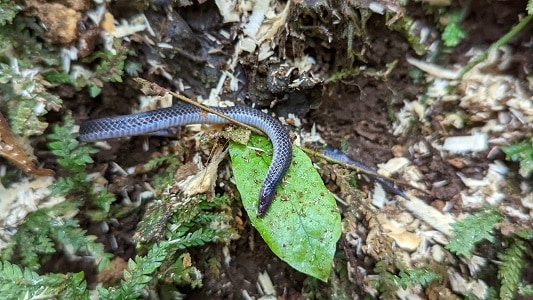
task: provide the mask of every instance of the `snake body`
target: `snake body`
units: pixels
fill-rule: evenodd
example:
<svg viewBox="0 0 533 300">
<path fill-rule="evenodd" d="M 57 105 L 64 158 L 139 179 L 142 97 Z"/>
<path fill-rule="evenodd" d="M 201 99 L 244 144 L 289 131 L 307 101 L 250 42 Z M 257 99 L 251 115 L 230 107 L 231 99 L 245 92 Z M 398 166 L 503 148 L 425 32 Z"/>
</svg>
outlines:
<svg viewBox="0 0 533 300">
<path fill-rule="evenodd" d="M 82 141 L 93 141 L 114 138 L 157 133 L 180 126 L 201 123 L 212 124 L 229 123 L 229 121 L 214 114 L 206 112 L 195 106 L 188 104 L 183 104 L 166 108 L 128 115 L 108 117 L 86 121 L 81 124 L 78 137 Z M 292 160 L 292 145 L 290 137 L 287 131 L 278 119 L 251 107 L 243 106 L 234 106 L 225 108 L 214 107 L 210 108 L 247 125 L 260 129 L 271 139 L 273 146 L 273 157 L 260 191 L 257 213 L 259 217 L 266 213 L 274 198 L 277 187 L 289 168 Z M 358 161 L 354 160 L 341 151 L 329 146 L 323 149 L 323 154 L 337 160 L 375 173 L 376 170 Z M 394 193 L 408 200 L 410 198 L 390 182 L 382 178 L 376 177 L 376 180 L 388 188 Z"/>
<path fill-rule="evenodd" d="M 361 169 L 374 173 L 377 173 L 377 170 L 373 168 L 368 166 L 361 162 L 353 159 L 340 150 L 327 145 L 321 153 L 332 158 L 335 160 L 349 164 Z M 400 196 L 407 200 L 411 200 L 404 192 L 400 190 L 391 182 L 380 177 L 374 176 L 376 180 L 388 189 L 395 194 Z"/>
<path fill-rule="evenodd" d="M 187 104 L 186 104 L 134 114 L 96 119 L 83 122 L 80 126 L 79 137 L 80 141 L 91 141 L 154 133 L 181 126 L 200 123 L 213 124 L 229 123 L 229 121 L 214 114 L 208 113 L 195 106 Z M 260 129 L 271 139 L 273 146 L 273 157 L 260 191 L 257 213 L 260 217 L 265 214 L 273 200 L 277 187 L 290 166 L 292 159 L 292 144 L 289 134 L 280 121 L 256 109 L 245 106 L 234 106 L 225 108 L 211 107 L 210 108 L 247 125 Z"/>
</svg>

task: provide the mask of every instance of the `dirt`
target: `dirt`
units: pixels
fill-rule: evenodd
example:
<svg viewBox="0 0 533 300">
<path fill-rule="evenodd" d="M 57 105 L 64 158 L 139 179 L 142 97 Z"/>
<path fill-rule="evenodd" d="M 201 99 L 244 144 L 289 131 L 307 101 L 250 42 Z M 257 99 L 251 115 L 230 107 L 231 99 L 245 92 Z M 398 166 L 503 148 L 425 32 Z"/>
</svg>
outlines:
<svg viewBox="0 0 533 300">
<path fill-rule="evenodd" d="M 425 88 L 415 83 L 409 73 L 412 68 L 404 59 L 408 56 L 417 57 L 404 36 L 387 28 L 382 16 L 374 15 L 369 20 L 364 42 L 366 49 L 364 56 L 370 66 L 380 70 L 385 69 L 385 64 L 397 60 L 398 64 L 385 79 L 368 76 L 354 76 L 340 82 L 328 84 L 320 88 L 302 92 L 291 91 L 288 97 L 279 94 L 256 100 L 260 103 L 276 100 L 275 110 L 281 113 L 292 110 L 307 121 L 307 126 L 316 123 L 320 133 L 327 143 L 344 150 L 347 154 L 372 166 L 385 162 L 394 156 L 392 148 L 400 146 L 404 149 L 420 141 L 422 136 L 432 136 L 437 139 L 449 134 L 461 134 L 461 131 L 443 133 L 438 122 L 434 122 L 431 128 L 415 128 L 407 134 L 398 136 L 392 134 L 393 121 L 392 112 L 402 108 L 404 99 L 415 99 Z M 189 299 L 216 299 L 241 298 L 243 290 L 258 298 L 257 277 L 260 272 L 268 272 L 281 299 L 302 299 L 306 297 L 302 293 L 304 286 L 315 284 L 318 291 L 323 284 L 307 278 L 277 258 L 269 249 L 249 222 L 245 221 L 240 232 L 241 238 L 230 245 L 229 249 L 232 262 L 228 265 L 222 264 L 219 274 L 205 271 L 204 286 L 200 289 L 181 288 Z M 464 54 L 472 47 L 486 47 L 504 35 L 516 21 L 516 17 L 525 5 L 525 1 L 520 2 L 494 1 L 488 5 L 483 1 L 473 1 L 473 6 L 463 24 L 468 34 L 467 39 L 445 57 L 449 63 L 465 63 L 468 59 Z M 486 153 L 482 153 L 468 161 L 446 161 L 436 153 L 422 158 L 415 158 L 405 150 L 400 153 L 411 160 L 420 170 L 426 183 L 445 180 L 451 183 L 442 188 L 436 187 L 427 194 L 419 194 L 420 198 L 437 207 L 442 207 L 442 201 L 451 201 L 456 209 L 462 208 L 455 198 L 464 186 L 456 175 L 459 170 L 468 175 L 475 175 L 488 164 Z M 137 93 L 132 91 L 129 82 L 125 84 L 109 84 L 95 102 L 87 97 L 76 97 L 65 103 L 79 122 L 89 118 L 129 113 Z M 146 162 L 151 154 L 143 151 L 142 143 L 147 139 L 140 137 L 111 142 L 111 149 L 98 153 L 92 171 L 101 171 L 110 168 L 109 162 L 114 161 L 124 167 L 135 166 Z M 119 236 L 118 249 L 112 249 L 113 253 L 127 261 L 135 255 L 134 247 L 129 240 L 142 215 L 141 211 L 111 226 L 109 233 L 103 235 L 99 229 L 88 224 L 89 233 L 96 234 L 106 246 L 106 250 L 111 251 L 108 235 Z M 129 178 L 103 173 L 110 182 L 110 192 L 127 192 L 131 199 L 144 190 L 143 183 L 150 174 Z M 312 52 L 321 64 L 320 69 L 329 72 L 336 68 L 338 57 L 333 54 L 345 52 L 345 44 L 339 43 L 329 48 L 308 46 L 303 52 Z M 263 95 L 267 84 L 260 78 L 267 72 L 259 67 L 245 66 L 245 72 L 252 95 Z M 193 63 L 184 68 L 178 68 L 173 77 L 184 77 L 193 82 L 206 75 L 201 63 Z M 199 266 L 206 266 L 203 255 L 205 251 L 223 256 L 221 245 L 210 245 L 206 247 L 191 250 L 193 261 Z M 518 52 L 514 63 L 516 67 L 510 73 L 519 78 L 525 78 L 521 66 L 532 66 L 527 53 Z M 191 8 L 176 10 L 186 16 L 186 21 L 194 22 L 192 31 L 182 35 L 197 35 L 196 28 L 202 28 Z M 149 151 L 156 151 L 168 143 L 168 139 L 154 137 L 149 139 Z M 529 51 L 523 47 L 529 37 L 522 35 L 512 41 L 511 46 L 518 50 Z M 140 54 L 138 63 L 145 65 L 144 59 L 154 54 L 133 42 Z M 338 252 L 353 258 L 353 250 L 342 242 L 338 244 Z M 213 14 L 213 6 L 194 4 L 203 7 L 202 14 Z M 434 116 L 455 108 L 442 105 Z M 373 266 L 373 261 L 360 262 L 354 261 L 355 265 Z M 198 51 L 199 44 L 195 44 L 194 50 L 189 55 L 201 56 Z M 309 45 L 319 43 L 321 38 L 307 39 Z M 156 74 L 144 74 L 149 78 L 163 82 Z M 230 96 L 248 99 L 242 91 Z M 208 23 L 207 28 L 216 28 L 222 25 Z M 204 89 L 200 88 L 193 93 L 201 94 Z M 358 46 L 363 42 L 357 39 L 354 44 Z M 189 68 L 199 68 L 191 73 Z"/>
</svg>

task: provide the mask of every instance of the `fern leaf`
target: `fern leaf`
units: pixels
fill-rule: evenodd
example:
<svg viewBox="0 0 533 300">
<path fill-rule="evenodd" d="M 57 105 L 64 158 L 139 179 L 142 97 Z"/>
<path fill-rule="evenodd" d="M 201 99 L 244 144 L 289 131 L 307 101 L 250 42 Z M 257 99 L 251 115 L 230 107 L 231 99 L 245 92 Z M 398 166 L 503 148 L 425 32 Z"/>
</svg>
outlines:
<svg viewBox="0 0 533 300">
<path fill-rule="evenodd" d="M 529 296 L 533 296 L 533 285 L 531 284 L 527 284 L 529 285 L 520 285 L 519 290 L 520 295 L 527 297 Z"/>
<path fill-rule="evenodd" d="M 435 280 L 440 279 L 439 275 L 426 269 L 416 269 L 412 270 L 409 270 L 405 272 L 400 272 L 399 276 L 395 276 L 395 281 L 404 289 L 411 285 L 416 285 L 425 286 L 431 282 Z"/>
<path fill-rule="evenodd" d="M 124 270 L 124 279 L 121 283 L 121 287 L 106 289 L 100 288 L 97 290 L 101 299 L 136 299 L 140 296 L 140 291 L 152 280 L 154 272 L 160 267 L 171 248 L 171 244 L 167 242 L 162 242 L 159 245 L 155 243 L 145 257 L 136 256 L 135 260 L 128 261 L 128 270 Z"/>
<path fill-rule="evenodd" d="M 524 258 L 525 244 L 523 240 L 519 239 L 514 239 L 509 246 L 506 252 L 501 257 L 502 262 L 499 268 L 498 277 L 501 282 L 500 295 L 500 299 L 505 300 L 510 299 L 508 300 L 514 299 L 518 288 L 522 271 L 525 263 Z"/>
<path fill-rule="evenodd" d="M 0 290 L 2 299 L 44 299 L 51 298 L 74 299 L 89 299 L 89 294 L 87 290 L 83 272 L 77 273 L 41 275 L 27 268 L 22 268 L 5 261 L 0 261 Z"/>
<path fill-rule="evenodd" d="M 446 246 L 446 249 L 450 250 L 450 251 L 468 258 L 471 256 L 471 252 L 477 243 L 483 240 L 494 241 L 494 237 L 492 233 L 495 224 L 502 220 L 502 217 L 496 210 L 488 209 L 483 211 L 470 216 L 469 216 L 460 222 L 452 225 L 454 236 Z"/>
<path fill-rule="evenodd" d="M 519 173 L 524 177 L 528 177 L 529 175 L 533 174 L 533 144 L 531 140 L 526 140 L 526 141 L 503 147 L 502 146 L 502 150 L 506 155 L 506 159 L 512 161 L 516 161 L 520 163 Z"/>
<path fill-rule="evenodd" d="M 7 24 L 7 23 L 11 23 L 17 14 L 22 8 L 22 6 L 18 5 L 13 5 L 15 4 L 9 1 L 0 1 L 0 26 L 3 26 Z"/>
</svg>

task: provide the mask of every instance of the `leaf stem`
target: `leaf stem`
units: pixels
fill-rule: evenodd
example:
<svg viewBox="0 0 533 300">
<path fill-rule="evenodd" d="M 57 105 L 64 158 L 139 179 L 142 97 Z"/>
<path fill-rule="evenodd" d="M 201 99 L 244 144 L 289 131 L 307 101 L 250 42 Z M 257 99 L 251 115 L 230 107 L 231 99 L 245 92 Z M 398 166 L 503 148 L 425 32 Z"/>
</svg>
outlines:
<svg viewBox="0 0 533 300">
<path fill-rule="evenodd" d="M 497 41 L 481 54 L 467 65 L 464 67 L 459 76 L 461 78 L 478 64 L 486 59 L 491 51 L 500 47 L 506 44 L 517 34 L 530 22 L 533 17 L 533 15 L 529 15 L 523 19 L 516 25 L 506 34 Z"/>
</svg>

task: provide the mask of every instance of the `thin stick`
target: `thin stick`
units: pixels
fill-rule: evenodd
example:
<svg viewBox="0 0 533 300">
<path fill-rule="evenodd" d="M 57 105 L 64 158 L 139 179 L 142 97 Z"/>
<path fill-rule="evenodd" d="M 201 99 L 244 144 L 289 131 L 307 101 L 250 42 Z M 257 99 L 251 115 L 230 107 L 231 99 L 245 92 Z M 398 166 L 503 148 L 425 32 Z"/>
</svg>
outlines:
<svg viewBox="0 0 533 300">
<path fill-rule="evenodd" d="M 261 135 L 265 135 L 263 132 L 251 126 L 242 123 L 232 118 L 227 116 L 222 113 L 212 109 L 189 98 L 174 92 L 170 90 L 160 86 L 155 83 L 146 80 L 138 77 L 133 80 L 141 85 L 141 90 L 143 93 L 148 95 L 152 94 L 163 96 L 167 93 L 177 98 L 182 101 L 195 106 L 205 111 L 216 115 L 229 121 Z"/>
</svg>

